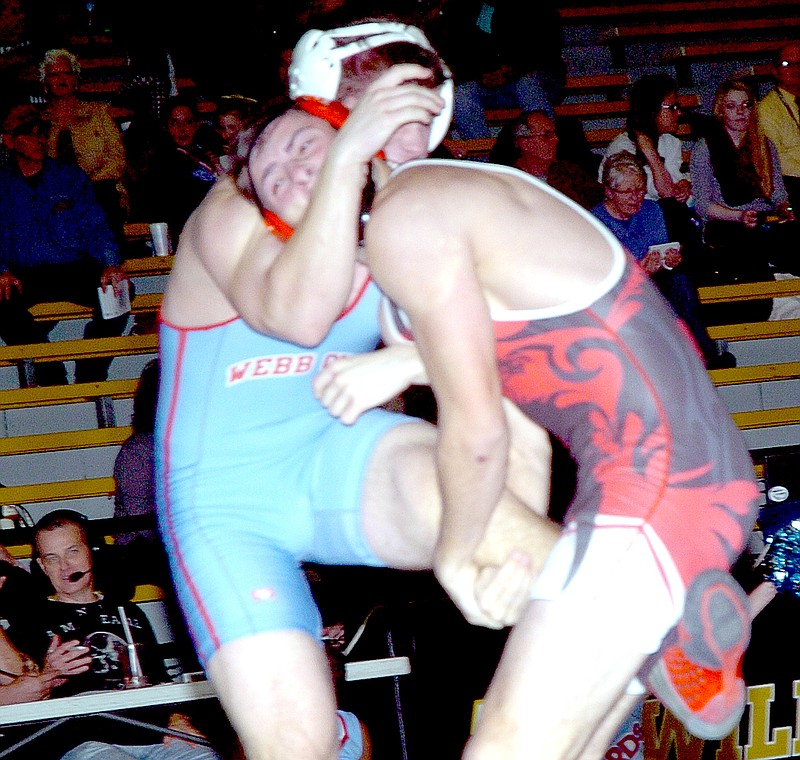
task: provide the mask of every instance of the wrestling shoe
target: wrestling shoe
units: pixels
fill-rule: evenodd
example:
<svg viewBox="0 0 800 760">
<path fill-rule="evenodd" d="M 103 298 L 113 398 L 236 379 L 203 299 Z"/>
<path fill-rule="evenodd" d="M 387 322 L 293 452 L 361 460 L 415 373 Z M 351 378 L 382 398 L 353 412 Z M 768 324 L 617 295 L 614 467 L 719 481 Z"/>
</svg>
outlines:
<svg viewBox="0 0 800 760">
<path fill-rule="evenodd" d="M 706 740 L 722 739 L 731 733 L 740 721 L 746 702 L 746 688 L 741 672 L 741 662 L 750 639 L 750 623 L 746 595 L 730 574 L 719 570 L 709 570 L 698 576 L 688 591 L 683 616 L 676 626 L 677 637 L 661 651 L 661 655 L 647 677 L 649 689 L 693 735 Z"/>
</svg>

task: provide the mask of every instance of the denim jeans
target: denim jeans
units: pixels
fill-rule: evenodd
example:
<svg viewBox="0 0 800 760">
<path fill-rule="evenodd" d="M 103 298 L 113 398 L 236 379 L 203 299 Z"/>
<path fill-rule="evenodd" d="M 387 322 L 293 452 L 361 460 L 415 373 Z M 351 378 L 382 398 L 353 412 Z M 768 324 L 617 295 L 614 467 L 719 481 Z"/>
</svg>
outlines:
<svg viewBox="0 0 800 760">
<path fill-rule="evenodd" d="M 113 745 L 102 742 L 88 741 L 72 749 L 63 756 L 60 760 L 219 760 L 218 755 L 209 748 L 180 741 L 174 741 L 167 745 L 162 744 L 148 745 L 131 745 L 127 746 Z"/>
<path fill-rule="evenodd" d="M 533 73 L 521 77 L 498 88 L 486 88 L 477 81 L 463 82 L 456 86 L 454 97 L 454 125 L 460 137 L 466 139 L 491 137 L 493 133 L 486 120 L 485 110 L 519 108 L 526 111 L 535 110 L 542 110 L 553 117 L 552 95 L 549 91 L 546 78 L 539 74 Z"/>
</svg>

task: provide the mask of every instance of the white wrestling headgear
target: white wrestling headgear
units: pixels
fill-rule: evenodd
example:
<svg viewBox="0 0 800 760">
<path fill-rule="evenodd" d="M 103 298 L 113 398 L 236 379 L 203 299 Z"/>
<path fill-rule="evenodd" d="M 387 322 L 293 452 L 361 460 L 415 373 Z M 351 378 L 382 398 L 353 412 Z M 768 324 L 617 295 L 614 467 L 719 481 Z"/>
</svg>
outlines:
<svg viewBox="0 0 800 760">
<path fill-rule="evenodd" d="M 342 75 L 342 61 L 360 52 L 396 42 L 407 42 L 436 53 L 421 29 L 398 22 L 366 22 L 365 23 L 326 31 L 320 30 L 310 30 L 301 37 L 294 49 L 289 70 L 289 96 L 294 100 L 302 96 L 309 96 L 331 101 L 336 99 Z M 439 145 L 447 134 L 452 116 L 454 87 L 451 73 L 445 64 L 441 62 L 446 79 L 438 88 L 438 94 L 446 101 L 442 111 L 432 120 L 428 147 L 431 152 Z M 350 41 L 338 44 L 342 40 Z"/>
</svg>

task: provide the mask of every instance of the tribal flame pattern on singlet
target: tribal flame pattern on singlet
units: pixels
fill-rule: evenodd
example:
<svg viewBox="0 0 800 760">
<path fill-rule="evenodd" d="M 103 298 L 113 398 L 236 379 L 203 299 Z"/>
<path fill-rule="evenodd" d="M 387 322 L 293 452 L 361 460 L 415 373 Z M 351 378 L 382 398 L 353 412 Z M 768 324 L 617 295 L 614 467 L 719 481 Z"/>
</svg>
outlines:
<svg viewBox="0 0 800 760">
<path fill-rule="evenodd" d="M 692 336 L 642 269 L 607 228 L 590 213 L 539 180 L 511 167 L 473 162 L 458 162 L 460 170 L 513 176 L 546 194 L 553 195 L 592 225 L 607 242 L 613 256 L 612 268 L 591 296 L 558 306 L 512 311 L 492 310 L 498 363 L 504 395 L 566 445 L 579 468 L 576 493 L 565 518 L 565 525 L 574 524 L 577 542 L 572 571 L 578 568 L 592 534 L 601 526 L 635 527 L 644 536 L 664 577 L 671 575 L 662 552 L 665 548 L 686 589 L 698 574 L 710 568 L 727 570 L 743 548 L 756 520 L 759 493 L 750 456 L 741 434 L 711 380 Z M 384 298 L 381 304 L 382 328 L 391 341 L 413 342 L 413 329 L 402 310 Z M 447 160 L 426 159 L 396 167 L 393 176 L 418 165 L 453 165 Z M 653 532 L 663 546 L 655 548 Z"/>
<path fill-rule="evenodd" d="M 590 529 L 596 515 L 629 516 L 650 524 L 668 548 L 686 585 L 700 572 L 713 566 L 727 570 L 743 547 L 754 523 L 758 492 L 749 455 L 741 437 L 679 321 L 674 318 L 641 269 L 629 261 L 622 278 L 589 308 L 549 318 L 535 318 L 535 312 L 508 313 L 495 320 L 498 359 L 505 394 L 533 419 L 558 436 L 572 452 L 579 466 L 578 489 L 566 520 L 576 520 L 579 532 Z"/>
</svg>

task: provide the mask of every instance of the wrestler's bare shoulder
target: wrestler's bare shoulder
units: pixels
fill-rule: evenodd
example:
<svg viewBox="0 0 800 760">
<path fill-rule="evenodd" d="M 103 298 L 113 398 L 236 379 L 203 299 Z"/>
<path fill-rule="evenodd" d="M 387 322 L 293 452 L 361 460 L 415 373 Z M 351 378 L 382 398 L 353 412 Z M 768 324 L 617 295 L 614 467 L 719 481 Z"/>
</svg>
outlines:
<svg viewBox="0 0 800 760">
<path fill-rule="evenodd" d="M 165 319 L 178 325 L 187 327 L 202 326 L 233 318 L 237 313 L 226 290 L 256 236 L 262 235 L 266 238 L 265 228 L 257 207 L 242 196 L 228 177 L 221 177 L 215 184 L 198 207 L 187 220 L 179 240 L 172 271 L 165 294 L 162 312 Z M 267 239 L 264 244 L 269 245 L 273 242 Z"/>
<path fill-rule="evenodd" d="M 475 166 L 463 161 L 442 161 L 409 165 L 395 174 L 378 196 L 367 232 L 367 242 L 373 268 L 379 256 L 398 267 L 398 262 L 410 258 L 405 241 L 412 241 L 430 257 L 432 251 L 439 250 L 471 257 L 480 274 L 481 284 L 494 305 L 506 309 L 525 309 L 558 305 L 584 291 L 589 292 L 608 274 L 612 265 L 612 247 L 594 219 L 559 194 L 518 171 L 494 165 Z"/>
<path fill-rule="evenodd" d="M 504 167 L 461 160 L 439 160 L 407 164 L 395 174 L 378 195 L 374 209 L 380 212 L 382 205 L 393 206 L 396 214 L 397 206 L 428 211 L 423 215 L 429 219 L 434 208 L 440 224 L 442 219 L 456 219 L 461 226 L 481 223 L 481 215 L 474 212 L 480 208 L 483 213 L 504 210 L 504 213 L 535 213 L 538 207 L 548 207 L 552 204 L 551 194 L 520 172 Z"/>
<path fill-rule="evenodd" d="M 258 209 L 255 204 L 246 199 L 236 187 L 234 182 L 230 177 L 224 176 L 218 179 L 186 223 L 182 236 L 190 239 L 202 256 L 205 247 L 217 249 L 219 242 L 228 244 L 227 248 L 236 248 L 231 243 L 249 238 L 254 229 L 263 229 L 263 223 Z"/>
</svg>

